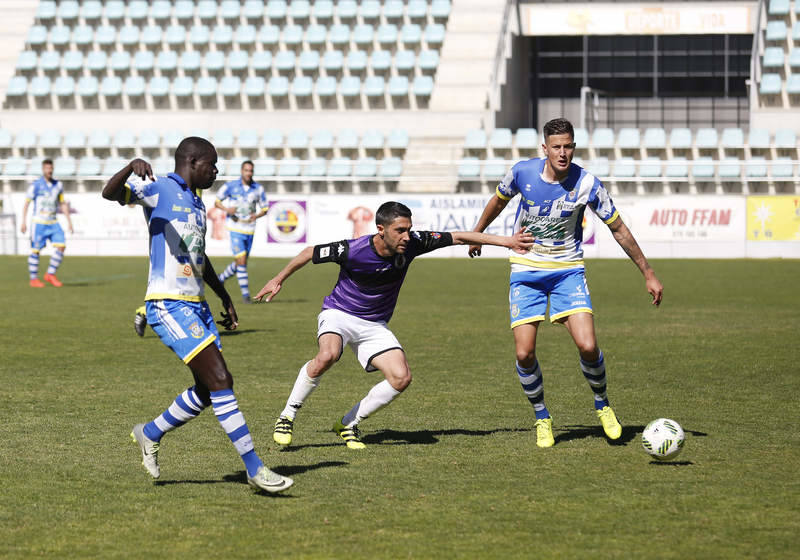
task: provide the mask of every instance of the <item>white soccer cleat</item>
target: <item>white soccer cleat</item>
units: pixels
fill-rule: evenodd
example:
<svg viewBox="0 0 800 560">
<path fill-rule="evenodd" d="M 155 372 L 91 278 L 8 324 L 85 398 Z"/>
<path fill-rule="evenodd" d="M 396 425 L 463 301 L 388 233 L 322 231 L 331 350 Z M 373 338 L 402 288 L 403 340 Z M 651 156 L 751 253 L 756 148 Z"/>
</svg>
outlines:
<svg viewBox="0 0 800 560">
<path fill-rule="evenodd" d="M 248 483 L 253 487 L 264 490 L 271 493 L 275 493 L 283 491 L 292 486 L 294 481 L 290 478 L 282 476 L 274 472 L 262 465 L 253 477 L 248 476 Z"/>
<path fill-rule="evenodd" d="M 156 442 L 149 439 L 143 432 L 145 424 L 141 423 L 134 426 L 130 435 L 132 440 L 138 444 L 142 452 L 143 459 L 142 463 L 152 477 L 156 480 L 160 475 L 160 469 L 158 463 L 158 453 L 160 446 L 160 442 Z"/>
</svg>

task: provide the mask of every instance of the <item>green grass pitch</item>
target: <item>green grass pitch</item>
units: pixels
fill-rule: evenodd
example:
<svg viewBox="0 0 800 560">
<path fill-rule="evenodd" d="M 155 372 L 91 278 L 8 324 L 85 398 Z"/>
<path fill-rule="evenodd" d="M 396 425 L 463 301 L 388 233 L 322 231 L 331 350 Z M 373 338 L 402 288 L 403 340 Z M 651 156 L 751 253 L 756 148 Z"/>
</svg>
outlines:
<svg viewBox="0 0 800 560">
<path fill-rule="evenodd" d="M 795 555 L 800 541 L 799 431 L 800 364 L 800 261 L 654 261 L 654 266 L 666 288 L 662 308 L 652 308 L 641 277 L 630 262 L 597 260 L 586 265 L 600 343 L 607 357 L 610 397 L 625 429 L 620 444 L 611 446 L 602 436 L 572 343 L 563 327 L 543 325 L 538 346 L 547 402 L 554 417 L 556 445 L 543 451 L 535 446 L 534 416 L 515 375 L 512 337 L 507 325 L 507 263 L 501 260 L 421 259 L 412 266 L 391 325 L 407 352 L 415 380 L 404 395 L 362 425 L 368 450 L 353 453 L 339 443 L 329 427 L 381 378 L 362 371 L 348 349 L 298 415 L 294 447 L 281 452 L 271 442 L 271 429 L 301 365 L 315 353 L 316 315 L 338 272 L 334 265 L 306 267 L 289 280 L 274 303 L 239 307 L 240 330 L 223 336 L 224 350 L 242 409 L 264 462 L 297 482 L 285 496 L 264 496 L 250 491 L 239 458 L 210 411 L 165 438 L 161 452 L 162 478 L 154 485 L 140 464 L 139 450 L 127 438 L 132 425 L 158 415 L 191 380 L 188 370 L 149 330 L 142 340 L 132 330 L 133 313 L 144 294 L 147 265 L 143 258 L 80 258 L 67 256 L 60 272 L 65 288 L 29 289 L 24 257 L 0 257 L 3 404 L 0 408 L 0 558 L 72 558 L 367 558 L 786 558 Z M 674 464 L 654 464 L 641 448 L 640 433 L 646 422 L 661 416 L 675 418 L 687 432 L 685 449 Z M 286 261 L 254 258 L 249 269 L 254 294 Z M 233 279 L 228 287 L 238 302 L 238 287 Z M 230 259 L 216 258 L 217 270 Z"/>
</svg>

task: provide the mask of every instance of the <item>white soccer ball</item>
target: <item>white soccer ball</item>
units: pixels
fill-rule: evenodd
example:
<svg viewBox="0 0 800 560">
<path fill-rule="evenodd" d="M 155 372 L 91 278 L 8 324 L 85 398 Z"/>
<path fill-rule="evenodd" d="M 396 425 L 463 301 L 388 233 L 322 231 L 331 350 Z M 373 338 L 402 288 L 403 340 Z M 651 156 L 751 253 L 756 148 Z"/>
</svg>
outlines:
<svg viewBox="0 0 800 560">
<path fill-rule="evenodd" d="M 683 429 L 676 421 L 666 418 L 659 418 L 649 423 L 645 428 L 642 434 L 642 444 L 647 453 L 658 460 L 664 461 L 674 459 L 681 451 L 684 445 L 685 435 Z"/>
</svg>

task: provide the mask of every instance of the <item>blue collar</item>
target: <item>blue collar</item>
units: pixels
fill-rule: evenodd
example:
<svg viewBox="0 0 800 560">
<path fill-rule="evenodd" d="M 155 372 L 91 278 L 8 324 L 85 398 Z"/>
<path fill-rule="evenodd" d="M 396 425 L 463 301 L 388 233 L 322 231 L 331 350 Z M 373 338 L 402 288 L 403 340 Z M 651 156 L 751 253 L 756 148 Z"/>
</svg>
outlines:
<svg viewBox="0 0 800 560">
<path fill-rule="evenodd" d="M 178 185 L 185 189 L 189 188 L 185 180 L 179 175 L 175 173 L 168 173 L 167 177 L 171 178 L 173 180 L 178 183 Z"/>
</svg>

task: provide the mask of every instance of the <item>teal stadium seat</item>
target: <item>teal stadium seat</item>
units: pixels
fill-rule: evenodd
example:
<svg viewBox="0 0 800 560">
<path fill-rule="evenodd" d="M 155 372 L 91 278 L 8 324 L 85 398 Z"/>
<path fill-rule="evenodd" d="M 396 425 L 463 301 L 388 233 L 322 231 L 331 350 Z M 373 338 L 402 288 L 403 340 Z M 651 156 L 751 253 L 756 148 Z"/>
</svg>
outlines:
<svg viewBox="0 0 800 560">
<path fill-rule="evenodd" d="M 73 76 L 58 76 L 53 85 L 53 93 L 60 98 L 71 98 L 75 93 L 75 82 Z"/>
<path fill-rule="evenodd" d="M 226 150 L 232 150 L 236 144 L 233 130 L 225 128 L 214 131 L 211 140 L 214 146 Z"/>
<path fill-rule="evenodd" d="M 480 160 L 476 157 L 465 157 L 459 161 L 457 169 L 459 179 L 480 179 Z"/>
<path fill-rule="evenodd" d="M 130 54 L 126 51 L 114 51 L 108 61 L 108 65 L 115 74 L 129 74 L 131 67 L 131 59 Z"/>
<path fill-rule="evenodd" d="M 165 77 L 159 76 L 157 77 L 153 77 L 149 80 L 147 90 L 150 96 L 156 99 L 163 99 L 169 94 L 170 86 L 170 81 Z M 191 78 L 184 78 L 182 83 L 186 83 L 185 80 L 191 81 Z"/>
<path fill-rule="evenodd" d="M 649 151 L 662 151 L 666 149 L 666 131 L 662 128 L 649 128 L 645 130 L 643 142 L 644 147 Z"/>
<path fill-rule="evenodd" d="M 57 14 L 57 4 L 52 1 L 41 1 L 37 7 L 35 15 L 35 19 L 40 22 L 50 22 L 54 20 Z"/>
<path fill-rule="evenodd" d="M 738 128 L 726 128 L 723 129 L 720 142 L 723 148 L 734 150 L 740 150 L 744 149 L 744 133 L 742 129 Z"/>
<path fill-rule="evenodd" d="M 449 17 L 451 10 L 451 5 L 450 0 L 433 0 L 431 7 L 431 13 L 432 17 L 436 20 L 445 20 Z"/>
<path fill-rule="evenodd" d="M 100 85 L 100 94 L 106 97 L 116 97 L 121 95 L 122 91 L 122 82 L 120 78 L 116 76 L 105 76 Z"/>
<path fill-rule="evenodd" d="M 792 72 L 800 72 L 800 46 L 797 46 L 790 51 L 788 59 L 788 62 Z M 800 2 L 797 3 L 800 4 Z"/>
<path fill-rule="evenodd" d="M 273 63 L 274 67 L 280 72 L 285 74 L 294 72 L 296 60 L 296 54 L 292 51 L 280 51 L 274 56 Z"/>
<path fill-rule="evenodd" d="M 792 74 L 787 77 L 786 86 L 786 90 L 788 94 L 793 96 L 800 95 L 800 74 Z"/>
<path fill-rule="evenodd" d="M 202 59 L 200 53 L 196 51 L 186 51 L 181 54 L 179 61 L 179 65 L 185 74 L 194 74 L 200 71 Z"/>
<path fill-rule="evenodd" d="M 353 76 L 348 76 L 343 78 L 339 83 L 339 91 L 342 96 L 346 98 L 354 98 L 359 96 L 361 91 L 361 82 L 360 78 Z"/>
<path fill-rule="evenodd" d="M 85 66 L 92 74 L 105 74 L 107 66 L 107 56 L 105 52 L 101 51 L 92 51 L 86 56 Z"/>
<path fill-rule="evenodd" d="M 77 175 L 82 177 L 93 176 L 97 176 L 101 175 L 101 159 L 95 156 L 85 156 L 79 160 L 77 170 Z"/>
<path fill-rule="evenodd" d="M 439 55 L 438 51 L 426 49 L 420 52 L 417 63 L 419 68 L 424 72 L 434 72 L 437 68 L 439 64 Z"/>
<path fill-rule="evenodd" d="M 154 0 L 149 9 L 149 17 L 158 25 L 163 28 L 168 25 L 172 10 L 171 3 L 167 0 Z"/>
<path fill-rule="evenodd" d="M 23 129 L 16 134 L 15 139 L 15 145 L 24 151 L 32 150 L 37 147 L 38 137 L 34 131 L 27 129 Z"/>
<path fill-rule="evenodd" d="M 409 135 L 407 131 L 402 129 L 394 129 L 389 132 L 386 143 L 387 147 L 391 150 L 397 150 L 404 151 L 408 148 L 409 142 Z"/>
<path fill-rule="evenodd" d="M 263 77 L 259 76 L 251 76 L 246 79 L 244 86 L 245 93 L 248 97 L 257 98 L 262 98 L 265 94 L 265 81 Z"/>
<path fill-rule="evenodd" d="M 614 133 L 613 129 L 601 127 L 594 130 L 592 137 L 592 145 L 594 149 L 613 149 L 614 145 Z"/>
<path fill-rule="evenodd" d="M 9 130 L 5 129 L 0 129 L 0 157 L 4 157 L 9 154 L 13 145 L 13 135 Z"/>
<path fill-rule="evenodd" d="M 701 128 L 697 130 L 695 137 L 695 144 L 698 149 L 706 149 L 713 150 L 717 148 L 718 144 L 718 135 L 716 129 L 710 128 Z"/>
<path fill-rule="evenodd" d="M 216 19 L 217 13 L 218 2 L 211 0 L 201 0 L 196 4 L 195 15 L 202 21 L 213 21 Z"/>
<path fill-rule="evenodd" d="M 765 39 L 768 41 L 775 41 L 782 42 L 786 40 L 787 36 L 787 28 L 785 22 L 781 20 L 776 20 L 767 22 L 765 34 Z"/>
<path fill-rule="evenodd" d="M 409 0 L 407 7 L 407 17 L 413 22 L 419 20 L 423 20 L 427 18 L 428 6 L 428 1 L 424 0 Z"/>
<path fill-rule="evenodd" d="M 778 149 L 789 149 L 794 150 L 797 146 L 797 136 L 794 130 L 790 129 L 779 129 L 775 131 L 775 147 Z"/>
<path fill-rule="evenodd" d="M 781 93 L 783 84 L 780 74 L 770 73 L 768 74 L 762 74 L 761 81 L 759 85 L 759 93 L 762 95 L 777 95 Z"/>
<path fill-rule="evenodd" d="M 329 76 L 324 76 L 317 79 L 315 83 L 315 93 L 321 98 L 330 98 L 336 95 L 337 83 L 336 78 Z"/>
<path fill-rule="evenodd" d="M 404 8 L 404 4 L 402 0 L 384 0 L 384 4 L 383 13 L 384 17 L 389 21 L 398 20 L 402 20 L 403 16 Z"/>
<path fill-rule="evenodd" d="M 589 144 L 589 135 L 587 130 L 583 128 L 574 128 L 574 140 L 577 149 L 583 149 L 588 148 Z M 544 141 L 544 138 L 541 140 Z"/>
<path fill-rule="evenodd" d="M 323 56 L 322 65 L 328 74 L 337 74 L 342 70 L 343 64 L 343 55 L 341 51 L 335 50 L 328 50 Z"/>
<path fill-rule="evenodd" d="M 614 161 L 613 170 L 613 176 L 620 178 L 633 178 L 636 174 L 635 164 L 633 158 L 629 157 L 622 157 Z"/>
<path fill-rule="evenodd" d="M 374 129 L 369 129 L 364 132 L 361 141 L 362 146 L 365 150 L 382 152 L 384 147 L 385 139 L 383 134 L 381 131 Z"/>
<path fill-rule="evenodd" d="M 422 98 L 427 98 L 432 95 L 434 84 L 434 79 L 430 76 L 418 76 L 413 80 L 412 90 L 415 96 Z"/>
<path fill-rule="evenodd" d="M 352 40 L 358 49 L 362 49 L 366 51 L 371 51 L 373 46 L 375 31 L 374 25 L 365 23 L 363 24 L 359 24 L 354 27 L 351 36 Z"/>
<path fill-rule="evenodd" d="M 69 74 L 77 74 L 83 71 L 84 59 L 83 52 L 71 50 L 65 52 L 62 57 L 62 68 Z"/>
<path fill-rule="evenodd" d="M 20 52 L 16 65 L 16 72 L 19 74 L 27 74 L 35 71 L 38 64 L 38 57 L 36 52 L 31 50 Z"/>
<path fill-rule="evenodd" d="M 358 50 L 348 52 L 346 60 L 346 66 L 351 74 L 361 74 L 366 70 L 368 57 L 366 52 Z"/>
<path fill-rule="evenodd" d="M 278 168 L 277 172 L 278 176 L 290 178 L 301 176 L 301 166 L 300 159 L 292 157 L 288 158 L 284 158 L 278 162 Z"/>
<path fill-rule="evenodd" d="M 194 2 L 191 0 L 177 0 L 174 5 L 173 14 L 178 21 L 185 22 L 191 20 L 194 16 Z"/>
<path fill-rule="evenodd" d="M 707 179 L 705 180 L 713 179 L 715 172 L 713 161 L 710 156 L 701 156 L 694 160 L 692 167 L 692 174 L 694 178 L 699 179 Z"/>
<path fill-rule="evenodd" d="M 770 148 L 770 134 L 768 130 L 764 129 L 751 129 L 748 138 L 748 144 L 752 151 L 754 149 L 767 150 Z"/>
<path fill-rule="evenodd" d="M 148 25 L 141 30 L 140 39 L 141 44 L 145 46 L 145 48 L 153 50 L 158 50 L 162 42 L 163 34 L 163 29 L 157 25 Z"/>
<path fill-rule="evenodd" d="M 754 179 L 763 179 L 767 177 L 767 166 L 766 159 L 762 156 L 751 156 L 745 163 L 745 174 L 747 178 Z"/>
<path fill-rule="evenodd" d="M 195 91 L 199 97 L 206 98 L 215 97 L 218 89 L 218 83 L 217 79 L 209 76 L 202 76 L 195 83 Z"/>
<path fill-rule="evenodd" d="M 250 57 L 246 51 L 238 50 L 230 52 L 227 57 L 227 67 L 233 75 L 238 76 L 246 75 L 249 65 Z"/>
<path fill-rule="evenodd" d="M 642 161 L 639 166 L 639 173 L 642 178 L 654 178 L 662 176 L 662 161 L 659 157 L 649 156 Z"/>
<path fill-rule="evenodd" d="M 59 70 L 61 63 L 61 55 L 55 51 L 44 51 L 39 58 L 39 68 L 46 74 L 51 74 Z"/>
<path fill-rule="evenodd" d="M 357 4 L 354 0 L 338 0 L 335 4 L 335 11 L 340 20 L 347 21 L 355 19 L 358 11 Z"/>
<path fill-rule="evenodd" d="M 320 55 L 318 51 L 302 51 L 298 61 L 298 65 L 304 75 L 316 75 L 319 68 L 320 60 Z"/>
<path fill-rule="evenodd" d="M 353 151 L 358 150 L 359 144 L 359 136 L 353 129 L 342 129 L 337 133 L 336 142 L 337 147 L 342 151 Z"/>
<path fill-rule="evenodd" d="M 321 129 L 314 132 L 311 138 L 310 146 L 316 151 L 329 151 L 333 149 L 334 143 L 334 137 L 333 132 L 327 129 Z"/>
<path fill-rule="evenodd" d="M 77 1 L 71 0 L 61 0 L 58 6 L 57 15 L 63 22 L 72 22 L 78 18 L 80 9 Z"/>
<path fill-rule="evenodd" d="M 313 81 L 311 77 L 307 76 L 299 76 L 295 77 L 291 85 L 291 93 L 295 98 L 302 99 L 307 99 L 311 97 L 313 90 Z"/>
<path fill-rule="evenodd" d="M 380 161 L 379 168 L 379 176 L 386 178 L 396 178 L 402 176 L 402 159 L 395 157 L 389 157 L 391 158 L 386 158 Z"/>
<path fill-rule="evenodd" d="M 269 151 L 278 152 L 282 153 L 284 144 L 283 134 L 278 129 L 268 129 L 264 131 L 262 139 L 262 144 L 265 149 Z"/>
<path fill-rule="evenodd" d="M 328 41 L 330 42 L 334 49 L 341 50 L 346 50 L 350 40 L 350 26 L 343 24 L 335 24 L 330 27 L 328 31 Z"/>
<path fill-rule="evenodd" d="M 141 74 L 148 75 L 152 72 L 155 65 L 155 56 L 153 52 L 149 51 L 137 51 L 135 54 L 133 64 L 137 71 Z"/>
<path fill-rule="evenodd" d="M 242 13 L 247 20 L 251 22 L 261 22 L 264 14 L 264 2 L 260 0 L 248 0 L 243 4 Z"/>
<path fill-rule="evenodd" d="M 26 41 L 26 44 L 35 50 L 40 51 L 46 46 L 48 36 L 47 27 L 40 25 L 34 25 L 29 29 Z"/>
<path fill-rule="evenodd" d="M 142 76 L 128 76 L 123 83 L 123 91 L 126 96 L 130 98 L 139 98 L 144 96 L 146 89 L 146 82 Z"/>
<path fill-rule="evenodd" d="M 219 13 L 223 20 L 228 21 L 235 21 L 239 19 L 241 14 L 241 3 L 237 0 L 226 0 L 221 3 Z"/>
<path fill-rule="evenodd" d="M 424 34 L 425 43 L 429 46 L 427 47 L 436 49 L 440 48 L 444 40 L 445 34 L 445 28 L 443 24 L 437 23 L 433 23 L 426 26 Z"/>
<path fill-rule="evenodd" d="M 148 14 L 149 7 L 147 2 L 143 0 L 129 0 L 126 12 L 127 17 L 134 22 L 138 22 L 146 19 Z"/>
<path fill-rule="evenodd" d="M 385 79 L 381 76 L 368 76 L 364 82 L 364 93 L 369 98 L 382 97 L 385 92 Z"/>
<path fill-rule="evenodd" d="M 375 21 L 380 18 L 381 8 L 381 3 L 377 0 L 361 0 L 359 12 L 363 21 Z"/>
<path fill-rule="evenodd" d="M 610 167 L 608 158 L 604 156 L 600 156 L 588 162 L 585 167 L 588 171 L 596 177 L 602 179 L 610 175 Z"/>
<path fill-rule="evenodd" d="M 128 161 L 127 159 L 116 157 L 111 158 L 107 158 L 103 161 L 102 168 L 102 175 L 109 177 L 113 176 L 116 173 L 123 167 L 127 165 Z"/>
<path fill-rule="evenodd" d="M 690 149 L 692 146 L 692 132 L 687 128 L 676 128 L 671 130 L 669 144 L 672 149 Z"/>
<path fill-rule="evenodd" d="M 50 78 L 43 76 L 36 76 L 31 79 L 28 87 L 28 91 L 34 98 L 42 98 L 49 97 L 51 90 L 51 82 Z"/>
<path fill-rule="evenodd" d="M 364 157 L 357 160 L 353 169 L 353 176 L 361 178 L 373 178 L 377 176 L 378 170 L 378 166 L 374 157 Z"/>
<path fill-rule="evenodd" d="M 46 129 L 40 134 L 38 142 L 40 147 L 46 150 L 60 150 L 62 143 L 62 137 L 59 131 L 51 129 Z"/>
<path fill-rule="evenodd" d="M 173 95 L 180 99 L 186 99 L 191 97 L 195 91 L 194 81 L 191 77 L 185 76 L 180 76 L 171 81 L 171 90 Z"/>
<path fill-rule="evenodd" d="M 722 181 L 727 181 L 741 178 L 741 162 L 739 158 L 731 157 L 726 157 L 720 162 L 719 169 L 719 176 Z"/>
<path fill-rule="evenodd" d="M 784 51 L 782 47 L 767 47 L 764 51 L 762 66 L 764 69 L 771 70 L 778 69 L 782 71 L 784 66 Z"/>
<path fill-rule="evenodd" d="M 104 129 L 95 129 L 89 132 L 86 142 L 88 147 L 94 151 L 99 150 L 108 150 L 111 145 L 111 137 L 108 131 Z"/>
<path fill-rule="evenodd" d="M 506 128 L 495 128 L 489 136 L 488 145 L 493 150 L 498 150 L 502 151 L 511 150 L 512 146 L 512 133 L 510 129 Z"/>
<path fill-rule="evenodd" d="M 788 16 L 790 11 L 790 0 L 769 0 L 768 12 L 767 12 L 769 16 Z"/>
<path fill-rule="evenodd" d="M 304 31 L 302 26 L 294 24 L 284 26 L 282 33 L 282 42 L 287 48 L 296 49 L 300 48 L 302 46 Z"/>
<path fill-rule="evenodd" d="M 407 48 L 415 49 L 419 47 L 422 39 L 422 28 L 417 24 L 411 23 L 413 24 L 407 24 L 402 27 L 400 35 L 402 45 Z"/>
<path fill-rule="evenodd" d="M 258 32 L 257 42 L 268 50 L 274 51 L 278 45 L 280 37 L 280 29 L 277 25 L 271 24 L 264 24 Z"/>
<path fill-rule="evenodd" d="M 309 2 L 306 0 L 292 0 L 288 12 L 294 22 L 306 20 L 309 18 L 311 11 Z"/>
<path fill-rule="evenodd" d="M 26 174 L 27 166 L 26 161 L 22 158 L 16 157 L 12 157 L 7 160 L 5 166 L 3 170 L 3 174 L 7 176 L 22 176 Z"/>
<path fill-rule="evenodd" d="M 257 150 L 259 146 L 259 137 L 257 131 L 250 129 L 239 130 L 237 139 L 237 143 L 240 149 L 244 152 Z"/>
<path fill-rule="evenodd" d="M 791 157 L 784 156 L 780 156 L 773 161 L 772 164 L 771 176 L 777 180 L 793 180 L 794 174 L 794 165 Z"/>
<path fill-rule="evenodd" d="M 484 163 L 483 170 L 483 178 L 491 182 L 495 182 L 501 180 L 507 172 L 507 167 L 508 167 L 503 159 L 495 158 L 491 158 Z"/>
<path fill-rule="evenodd" d="M 250 58 L 250 67 L 259 77 L 263 75 L 269 75 L 271 71 L 273 56 L 270 51 L 254 51 Z"/>
<path fill-rule="evenodd" d="M 164 33 L 164 40 L 170 49 L 176 51 L 183 51 L 186 40 L 187 32 L 186 28 L 180 24 L 175 24 L 167 27 Z"/>
<path fill-rule="evenodd" d="M 91 48 L 94 35 L 94 28 L 91 26 L 82 24 L 73 28 L 71 35 L 71 42 L 77 47 L 82 50 L 87 50 Z"/>
<path fill-rule="evenodd" d="M 58 50 L 64 50 L 69 45 L 71 30 L 68 26 L 62 25 L 57 25 L 50 28 L 48 36 L 50 44 Z"/>
<path fill-rule="evenodd" d="M 327 26 L 320 24 L 311 24 L 305 28 L 305 41 L 310 47 L 316 51 L 324 50 L 327 31 Z"/>
<path fill-rule="evenodd" d="M 671 157 L 666 163 L 665 168 L 665 176 L 668 178 L 673 178 L 677 179 L 688 178 L 689 172 L 689 168 L 686 157 L 680 156 Z"/>
<path fill-rule="evenodd" d="M 334 8 L 332 0 L 315 0 L 312 10 L 314 17 L 317 21 L 328 21 L 333 18 Z"/>
<path fill-rule="evenodd" d="M 116 42 L 117 32 L 116 28 L 111 25 L 102 25 L 96 28 L 94 36 L 94 42 L 99 46 L 105 50 L 111 50 L 114 46 Z"/>
<path fill-rule="evenodd" d="M 256 27 L 250 24 L 243 24 L 236 27 L 233 36 L 233 41 L 242 51 L 249 51 L 253 49 L 256 42 L 257 32 Z"/>
<path fill-rule="evenodd" d="M 468 150 L 475 150 L 484 151 L 486 148 L 488 139 L 486 133 L 483 129 L 475 129 L 467 131 L 464 147 Z"/>
<path fill-rule="evenodd" d="M 54 158 L 53 173 L 56 177 L 70 177 L 75 175 L 77 170 L 77 164 L 75 158 L 71 156 L 62 156 Z"/>
<path fill-rule="evenodd" d="M 384 50 L 376 50 L 371 53 L 370 58 L 370 66 L 375 73 L 386 73 L 391 69 L 392 61 L 391 52 Z"/>
<path fill-rule="evenodd" d="M 102 3 L 98 0 L 83 0 L 80 10 L 80 17 L 87 22 L 95 22 L 101 19 L 102 13 Z"/>
<path fill-rule="evenodd" d="M 269 79 L 267 86 L 267 92 L 271 97 L 278 98 L 287 96 L 289 92 L 289 80 L 284 76 L 276 76 Z"/>
<path fill-rule="evenodd" d="M 267 4 L 265 13 L 268 19 L 273 22 L 282 21 L 286 18 L 287 12 L 287 3 L 283 0 L 269 0 L 268 4 Z"/>
<path fill-rule="evenodd" d="M 242 88 L 241 79 L 237 76 L 224 76 L 219 84 L 219 92 L 225 97 L 235 98 L 240 95 Z"/>
<path fill-rule="evenodd" d="M 396 25 L 392 24 L 383 24 L 378 27 L 376 33 L 377 41 L 381 48 L 389 50 L 393 50 L 397 42 L 398 33 Z"/>
<path fill-rule="evenodd" d="M 222 73 L 226 62 L 225 55 L 222 51 L 217 50 L 213 51 L 208 51 L 203 58 L 203 66 L 209 74 L 216 75 Z"/>
<path fill-rule="evenodd" d="M 617 144 L 620 149 L 627 150 L 638 149 L 641 145 L 640 133 L 638 129 L 630 128 L 623 128 L 619 130 L 617 138 Z"/>
<path fill-rule="evenodd" d="M 327 170 L 327 161 L 323 158 L 314 158 L 306 163 L 305 168 L 302 173 L 304 176 L 313 177 L 317 178 L 326 176 Z"/>
<path fill-rule="evenodd" d="M 195 50 L 206 51 L 211 41 L 211 33 L 209 29 L 206 25 L 194 25 L 189 30 L 188 34 L 189 42 Z"/>
<path fill-rule="evenodd" d="M 516 145 L 519 151 L 521 157 L 525 157 L 523 151 L 527 153 L 538 150 L 541 143 L 537 130 L 533 128 L 521 128 L 517 130 L 516 137 Z"/>
<path fill-rule="evenodd" d="M 391 97 L 407 97 L 409 92 L 409 81 L 407 76 L 392 76 L 389 81 L 387 89 Z"/>
<path fill-rule="evenodd" d="M 328 175 L 335 178 L 349 177 L 352 173 L 352 162 L 349 158 L 340 157 L 336 158 L 333 158 L 330 162 L 328 170 Z"/>
<path fill-rule="evenodd" d="M 172 51 L 160 51 L 156 60 L 156 66 L 162 74 L 171 75 L 177 70 L 178 62 L 178 56 L 176 52 Z"/>
<path fill-rule="evenodd" d="M 404 49 L 396 52 L 394 58 L 394 67 L 400 74 L 407 74 L 414 71 L 416 63 L 416 56 L 414 51 Z"/>
<path fill-rule="evenodd" d="M 134 25 L 125 25 L 119 30 L 118 39 L 118 43 L 124 47 L 133 50 L 138 49 L 140 42 L 140 35 L 141 35 L 139 27 Z"/>
</svg>

